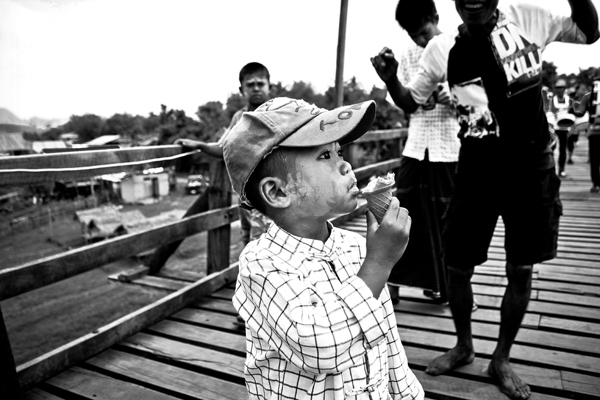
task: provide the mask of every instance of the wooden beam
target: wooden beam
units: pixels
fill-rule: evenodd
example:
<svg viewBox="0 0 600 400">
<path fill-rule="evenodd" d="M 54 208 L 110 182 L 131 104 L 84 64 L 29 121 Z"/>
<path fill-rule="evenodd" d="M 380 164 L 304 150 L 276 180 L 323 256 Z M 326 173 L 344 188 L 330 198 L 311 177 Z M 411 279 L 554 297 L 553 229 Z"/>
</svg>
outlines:
<svg viewBox="0 0 600 400">
<path fill-rule="evenodd" d="M 231 227 L 229 223 L 218 228 L 209 231 L 207 238 L 207 275 L 219 270 L 230 264 L 230 237 Z M 208 190 L 209 194 L 209 208 L 226 207 L 231 206 L 232 196 L 232 189 L 228 174 L 223 160 L 214 160 L 211 164 L 211 185 Z"/>
<path fill-rule="evenodd" d="M 34 261 L 24 265 L 0 271 L 0 301 L 17 295 L 70 277 L 127 257 L 149 250 L 167 242 L 183 239 L 191 235 L 230 224 L 232 220 L 237 219 L 236 206 L 209 211 L 195 216 L 189 217 L 141 232 L 120 236 L 53 256 Z"/>
<path fill-rule="evenodd" d="M 6 328 L 1 307 L 0 308 L 0 392 L 3 398 L 15 399 L 16 400 L 21 399 L 21 397 L 14 359 L 10 342 Z"/>
<path fill-rule="evenodd" d="M 237 278 L 238 270 L 237 262 L 224 270 L 210 275 L 159 300 L 65 345 L 17 367 L 17 375 L 21 390 L 25 391 L 76 364 L 89 358 L 128 337 L 160 321 L 202 297 L 210 294 L 224 286 L 233 282 Z"/>
<path fill-rule="evenodd" d="M 400 164 L 400 159 L 396 158 L 362 167 L 354 170 L 354 174 L 359 182 L 364 179 L 368 178 L 374 175 L 381 175 L 398 168 Z"/>
<path fill-rule="evenodd" d="M 0 185 L 17 184 L 27 184 L 43 182 L 51 182 L 59 180 L 79 180 L 101 175 L 122 172 L 136 172 L 152 167 L 170 166 L 175 159 L 193 154 L 182 152 L 182 147 L 178 145 L 166 145 L 164 146 L 134 147 L 118 149 L 108 149 L 19 156 L 0 157 Z M 198 157 L 208 157 L 203 154 Z"/>
<path fill-rule="evenodd" d="M 168 260 L 172 254 L 176 251 L 184 239 L 180 239 L 163 245 L 156 249 L 143 263 L 149 268 L 148 274 L 153 275 L 157 274 Z M 187 210 L 183 217 L 184 218 L 204 212 L 209 211 L 208 198 L 208 189 L 200 195 L 197 198 L 191 206 Z M 232 222 L 238 217 L 232 216 Z"/>
</svg>

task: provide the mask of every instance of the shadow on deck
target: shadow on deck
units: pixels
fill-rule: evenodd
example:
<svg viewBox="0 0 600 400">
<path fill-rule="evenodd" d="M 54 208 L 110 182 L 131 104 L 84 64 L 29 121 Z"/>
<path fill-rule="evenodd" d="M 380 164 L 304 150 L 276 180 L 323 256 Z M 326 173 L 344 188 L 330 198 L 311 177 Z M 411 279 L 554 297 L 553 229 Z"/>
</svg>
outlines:
<svg viewBox="0 0 600 400">
<path fill-rule="evenodd" d="M 600 195 L 589 194 L 589 166 L 586 162 L 587 140 L 582 139 L 576 152 L 575 165 L 569 166 L 561 190 L 565 213 L 561 220 L 558 258 L 535 267 L 531 302 L 512 351 L 512 361 L 519 374 L 532 386 L 532 399 L 600 399 Z M 236 313 L 231 303 L 234 287 L 230 284 L 211 295 L 195 302 L 158 323 L 122 341 L 101 353 L 40 384 L 25 394 L 25 399 L 246 399 L 243 372 L 245 349 L 244 331 L 236 324 Z M 460 368 L 447 375 L 433 377 L 423 373 L 429 361 L 455 345 L 454 327 L 448 307 L 432 304 L 415 288 L 400 288 L 401 302 L 396 306 L 398 327 L 411 366 L 423 384 L 429 399 L 507 399 L 492 383 L 485 371 L 498 335 L 499 309 L 506 282 L 504 271 L 503 228 L 501 220 L 497 227 L 487 262 L 477 268 L 472 283 L 479 308 L 473 315 L 473 331 L 477 356 L 474 363 Z M 344 223 L 344 227 L 364 234 L 366 222 L 363 216 Z M 173 290 L 187 284 L 179 280 L 171 282 Z"/>
</svg>

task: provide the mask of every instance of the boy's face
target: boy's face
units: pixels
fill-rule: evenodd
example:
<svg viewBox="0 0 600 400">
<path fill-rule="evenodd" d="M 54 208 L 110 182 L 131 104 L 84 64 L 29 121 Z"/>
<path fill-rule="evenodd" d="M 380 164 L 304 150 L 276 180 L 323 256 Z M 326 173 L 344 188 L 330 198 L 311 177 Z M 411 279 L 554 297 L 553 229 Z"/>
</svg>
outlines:
<svg viewBox="0 0 600 400">
<path fill-rule="evenodd" d="M 499 1 L 500 0 L 455 0 L 455 6 L 458 13 L 462 20 L 467 26 L 470 29 L 485 26 L 493 20 Z"/>
<path fill-rule="evenodd" d="M 300 215 L 320 221 L 351 212 L 356 208 L 359 191 L 356 185 L 356 179 L 350 164 L 342 158 L 340 145 L 336 142 L 311 148 L 300 148 L 292 155 L 288 156 L 289 167 L 291 172 L 288 176 L 286 188 L 292 200 L 292 207 Z"/>
<path fill-rule="evenodd" d="M 423 48 L 425 48 L 429 42 L 438 32 L 437 23 L 430 21 L 425 21 L 420 28 L 414 31 L 406 31 L 415 44 Z"/>
<path fill-rule="evenodd" d="M 248 105 L 251 112 L 269 99 L 270 83 L 266 76 L 261 72 L 247 75 L 243 78 L 242 85 L 240 91 Z"/>
</svg>

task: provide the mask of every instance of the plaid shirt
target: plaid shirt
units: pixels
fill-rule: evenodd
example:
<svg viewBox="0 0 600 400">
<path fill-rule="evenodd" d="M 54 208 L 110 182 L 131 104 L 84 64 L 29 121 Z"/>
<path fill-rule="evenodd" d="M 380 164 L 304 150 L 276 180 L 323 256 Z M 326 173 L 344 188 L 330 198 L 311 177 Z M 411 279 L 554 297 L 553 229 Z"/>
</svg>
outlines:
<svg viewBox="0 0 600 400">
<path fill-rule="evenodd" d="M 374 298 L 371 291 L 356 274 L 364 261 L 366 253 L 365 239 L 357 234 L 330 226 L 330 235 L 325 243 L 291 235 L 273 223 L 268 231 L 257 240 L 248 244 L 240 256 L 240 269 L 233 301 L 235 307 L 246 322 L 247 356 L 245 366 L 246 385 L 251 399 L 423 399 L 424 393 L 420 383 L 410 369 L 398 333 L 394 311 L 387 288 L 382 291 L 380 299 Z"/>
<path fill-rule="evenodd" d="M 457 120 L 457 115 L 454 107 L 437 103 L 433 109 L 427 111 L 421 107 L 411 114 L 408 130 L 408 138 L 402 155 L 422 161 L 423 159 L 427 148 L 430 162 L 457 162 L 460 148 L 460 141 L 457 135 L 460 130 Z M 419 62 L 424 49 L 413 43 L 398 56 L 398 78 L 405 86 L 419 70 Z M 447 84 L 445 91 L 449 92 Z"/>
</svg>

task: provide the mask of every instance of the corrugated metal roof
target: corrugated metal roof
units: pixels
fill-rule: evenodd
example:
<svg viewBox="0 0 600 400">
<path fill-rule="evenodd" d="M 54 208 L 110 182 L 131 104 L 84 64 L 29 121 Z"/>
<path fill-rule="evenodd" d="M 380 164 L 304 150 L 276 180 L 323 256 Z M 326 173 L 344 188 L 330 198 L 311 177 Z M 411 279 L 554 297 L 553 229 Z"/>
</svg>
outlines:
<svg viewBox="0 0 600 400">
<path fill-rule="evenodd" d="M 84 144 L 91 146 L 105 145 L 119 140 L 122 137 L 119 135 L 103 135 L 85 143 Z"/>
<path fill-rule="evenodd" d="M 23 150 L 31 150 L 32 148 L 31 142 L 27 141 L 23 138 L 23 133 L 0 133 L 0 152 L 9 152 Z"/>
</svg>

